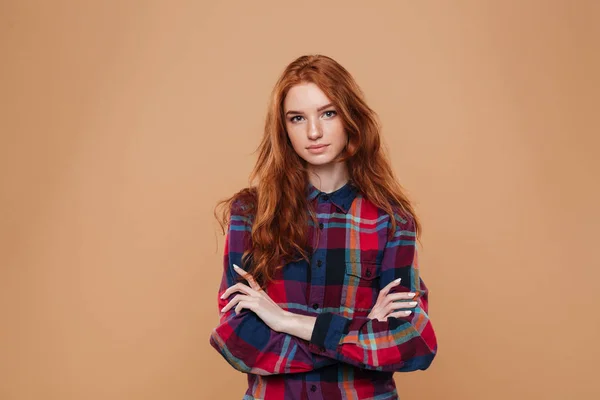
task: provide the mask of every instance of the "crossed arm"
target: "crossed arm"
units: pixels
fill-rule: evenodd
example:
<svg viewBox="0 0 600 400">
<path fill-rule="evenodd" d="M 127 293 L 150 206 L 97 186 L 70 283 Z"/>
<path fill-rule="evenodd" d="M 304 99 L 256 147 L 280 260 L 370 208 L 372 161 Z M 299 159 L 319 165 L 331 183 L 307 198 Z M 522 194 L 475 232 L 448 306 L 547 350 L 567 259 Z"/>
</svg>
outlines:
<svg viewBox="0 0 600 400">
<path fill-rule="evenodd" d="M 315 317 L 296 314 L 283 310 L 257 285 L 252 276 L 234 265 L 241 264 L 244 244 L 248 243 L 250 231 L 249 221 L 243 217 L 232 215 L 226 241 L 223 277 L 219 291 L 220 323 L 211 333 L 210 344 L 235 368 L 243 372 L 265 375 L 304 372 L 340 362 L 344 362 L 361 368 L 385 371 L 409 371 L 428 368 L 437 352 L 437 342 L 427 314 L 427 289 L 419 276 L 414 231 L 411 224 L 399 226 L 392 240 L 387 243 L 382 264 L 381 287 L 377 302 L 367 317 L 347 318 L 331 312 L 322 313 Z M 236 275 L 242 275 L 249 284 L 235 283 Z M 397 311 L 396 308 L 410 308 L 415 311 Z M 235 293 L 235 297 L 228 301 L 229 297 Z M 411 299 L 414 304 L 408 304 Z"/>
</svg>

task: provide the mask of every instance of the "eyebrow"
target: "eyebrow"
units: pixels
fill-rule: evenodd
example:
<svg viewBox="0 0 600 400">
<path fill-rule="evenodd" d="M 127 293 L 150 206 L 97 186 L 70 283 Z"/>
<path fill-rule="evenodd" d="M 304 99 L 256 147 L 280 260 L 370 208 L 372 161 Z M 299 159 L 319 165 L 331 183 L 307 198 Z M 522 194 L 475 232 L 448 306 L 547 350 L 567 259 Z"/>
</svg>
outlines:
<svg viewBox="0 0 600 400">
<path fill-rule="evenodd" d="M 329 103 L 325 105 L 318 108 L 317 111 L 321 111 L 325 109 L 333 106 L 333 103 Z M 286 112 L 286 115 L 291 114 L 303 114 L 301 113 L 303 112 L 290 110 Z"/>
</svg>

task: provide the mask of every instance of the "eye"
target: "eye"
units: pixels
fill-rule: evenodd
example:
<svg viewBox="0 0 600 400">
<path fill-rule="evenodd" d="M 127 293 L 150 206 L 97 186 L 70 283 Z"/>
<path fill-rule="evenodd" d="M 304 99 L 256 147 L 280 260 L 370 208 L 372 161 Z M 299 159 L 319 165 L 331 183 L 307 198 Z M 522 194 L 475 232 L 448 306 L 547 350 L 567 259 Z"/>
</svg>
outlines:
<svg viewBox="0 0 600 400">
<path fill-rule="evenodd" d="M 337 112 L 334 110 L 329 110 L 324 113 L 324 115 L 325 115 L 329 118 L 333 117 L 333 116 L 337 115 Z"/>
<path fill-rule="evenodd" d="M 297 118 L 302 118 L 302 116 L 297 116 L 299 115 L 295 116 L 294 116 L 291 118 L 290 119 L 291 122 L 297 122 L 299 121 L 294 119 Z"/>
</svg>

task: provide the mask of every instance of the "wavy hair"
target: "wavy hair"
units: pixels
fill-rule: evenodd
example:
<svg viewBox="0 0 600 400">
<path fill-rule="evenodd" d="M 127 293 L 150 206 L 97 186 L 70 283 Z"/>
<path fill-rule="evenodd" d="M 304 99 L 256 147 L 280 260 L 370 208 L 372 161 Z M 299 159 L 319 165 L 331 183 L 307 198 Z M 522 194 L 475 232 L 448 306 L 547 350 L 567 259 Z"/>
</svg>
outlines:
<svg viewBox="0 0 600 400">
<path fill-rule="evenodd" d="M 310 220 L 317 224 L 314 208 L 307 200 L 306 191 L 308 180 L 307 164 L 293 149 L 286 130 L 283 104 L 286 95 L 293 86 L 303 83 L 315 83 L 333 103 L 342 119 L 344 128 L 348 136 L 348 143 L 338 160 L 347 164 L 350 179 L 363 196 L 390 215 L 392 224 L 389 234 L 393 235 L 399 215 L 413 219 L 418 239 L 421 229 L 420 223 L 404 190 L 395 177 L 390 163 L 381 145 L 380 126 L 377 115 L 366 103 L 363 93 L 349 72 L 332 58 L 322 55 L 304 55 L 291 62 L 285 69 L 272 90 L 261 142 L 257 150 L 258 159 L 249 179 L 250 186 L 219 202 L 214 213 L 224 233 L 232 212 L 246 216 L 252 220 L 251 247 L 243 255 L 244 270 L 252 273 L 256 281 L 264 288 L 273 277 L 276 270 L 289 262 L 302 259 L 309 261 L 312 252 L 308 229 Z"/>
</svg>

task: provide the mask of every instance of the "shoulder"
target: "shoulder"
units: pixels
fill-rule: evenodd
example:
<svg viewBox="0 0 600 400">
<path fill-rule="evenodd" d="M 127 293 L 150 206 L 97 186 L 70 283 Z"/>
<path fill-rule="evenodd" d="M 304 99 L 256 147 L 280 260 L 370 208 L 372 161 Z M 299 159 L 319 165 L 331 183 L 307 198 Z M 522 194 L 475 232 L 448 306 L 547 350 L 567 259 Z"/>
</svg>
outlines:
<svg viewBox="0 0 600 400">
<path fill-rule="evenodd" d="M 249 223 L 251 223 L 254 218 L 257 206 L 257 193 L 256 188 L 252 187 L 241 189 L 231 197 L 230 216 L 230 221 L 239 221 Z"/>
<path fill-rule="evenodd" d="M 399 206 L 394 206 L 393 208 L 394 214 L 394 218 L 398 226 L 399 227 L 404 230 L 415 230 L 415 219 L 413 215 Z"/>
<path fill-rule="evenodd" d="M 395 221 L 395 231 L 416 231 L 416 226 L 415 217 L 408 211 L 400 205 L 390 201 L 389 203 L 389 210 L 386 210 L 383 206 L 379 206 L 365 197 L 359 195 L 361 199 L 360 213 L 363 215 L 368 215 L 372 218 L 377 220 L 377 225 L 381 226 L 383 224 L 387 225 L 387 229 L 391 229 Z"/>
</svg>

